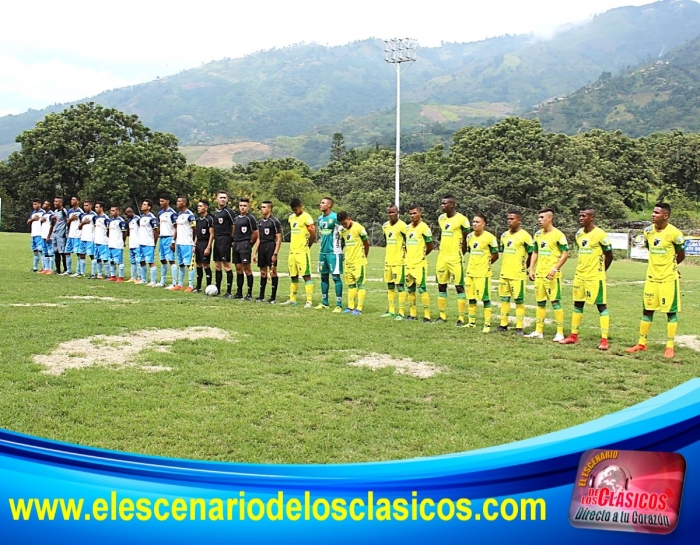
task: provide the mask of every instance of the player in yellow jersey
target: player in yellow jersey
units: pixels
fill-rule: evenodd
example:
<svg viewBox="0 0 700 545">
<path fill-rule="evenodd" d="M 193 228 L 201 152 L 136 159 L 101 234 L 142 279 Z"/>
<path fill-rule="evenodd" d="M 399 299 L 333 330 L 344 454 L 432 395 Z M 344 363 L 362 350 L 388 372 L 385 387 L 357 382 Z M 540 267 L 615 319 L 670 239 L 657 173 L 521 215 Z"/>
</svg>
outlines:
<svg viewBox="0 0 700 545">
<path fill-rule="evenodd" d="M 343 227 L 340 234 L 344 244 L 345 264 L 345 276 L 348 287 L 348 307 L 343 312 L 358 316 L 362 313 L 366 292 L 364 284 L 365 278 L 365 271 L 370 244 L 365 228 L 357 222 L 353 222 L 347 212 L 343 211 L 338 214 L 338 221 Z"/>
<path fill-rule="evenodd" d="M 456 212 L 456 205 L 455 196 L 447 195 L 442 198 L 441 205 L 443 213 L 439 216 L 438 221 L 441 233 L 440 245 L 436 267 L 436 274 L 438 285 L 438 300 L 439 318 L 433 323 L 447 323 L 447 286 L 450 281 L 454 281 L 458 302 L 458 319 L 456 325 L 461 327 L 465 324 L 464 316 L 466 309 L 466 298 L 462 257 L 466 250 L 466 237 L 470 229 L 469 220 L 463 215 Z"/>
<path fill-rule="evenodd" d="M 384 279 L 387 283 L 388 299 L 388 311 L 381 317 L 393 317 L 397 320 L 403 320 L 405 316 L 406 293 L 405 288 L 405 261 L 407 228 L 406 223 L 399 219 L 399 211 L 397 206 L 391 205 L 387 210 L 389 221 L 385 222 L 382 227 L 386 248 L 385 256 Z M 398 290 L 398 313 L 396 309 L 396 294 Z"/>
<path fill-rule="evenodd" d="M 417 312 L 416 303 L 417 297 L 416 290 L 420 295 L 424 312 L 423 323 L 430 323 L 430 298 L 427 292 L 426 283 L 428 266 L 426 257 L 434 248 L 431 229 L 422 220 L 420 207 L 416 205 L 410 207 L 409 212 L 412 221 L 407 227 L 406 250 L 406 283 L 409 306 L 409 315 L 405 320 L 417 320 Z"/>
<path fill-rule="evenodd" d="M 510 210 L 507 215 L 507 222 L 509 230 L 504 232 L 501 236 L 499 247 L 502 259 L 499 281 L 499 296 L 501 300 L 500 317 L 500 324 L 494 333 L 508 331 L 508 319 L 511 297 L 515 303 L 516 325 L 515 329 L 516 335 L 523 336 L 523 325 L 525 314 L 525 286 L 527 278 L 527 271 L 534 248 L 534 243 L 530 234 L 521 228 L 521 213 L 516 210 Z"/>
<path fill-rule="evenodd" d="M 606 232 L 595 226 L 595 210 L 591 208 L 583 208 L 579 214 L 579 222 L 582 227 L 577 232 L 575 236 L 578 252 L 578 261 L 573 283 L 573 296 L 574 304 L 571 334 L 560 344 L 574 344 L 578 342 L 578 335 L 583 316 L 583 310 L 586 303 L 596 305 L 599 312 L 601 338 L 598 348 L 602 350 L 608 350 L 609 315 L 606 303 L 606 272 L 613 260 L 613 254 L 610 240 Z"/>
<path fill-rule="evenodd" d="M 565 234 L 553 226 L 553 210 L 548 207 L 539 211 L 538 222 L 540 229 L 534 235 L 535 248 L 528 271 L 530 279 L 535 281 L 535 292 L 537 304 L 536 315 L 536 329 L 525 337 L 543 339 L 544 322 L 546 317 L 546 306 L 548 299 L 553 307 L 557 331 L 553 341 L 558 342 L 564 339 L 563 330 L 564 312 L 561 306 L 561 268 L 569 257 L 568 244 Z"/>
<path fill-rule="evenodd" d="M 674 343 L 677 327 L 677 315 L 681 309 L 680 286 L 680 274 L 677 266 L 685 259 L 685 240 L 682 232 L 668 222 L 671 212 L 670 206 L 665 203 L 657 203 L 652 213 L 652 225 L 644 230 L 645 244 L 649 250 L 649 256 L 646 280 L 644 285 L 643 314 L 640 326 L 640 336 L 637 344 L 626 351 L 631 353 L 647 350 L 647 337 L 652 324 L 654 311 L 666 312 L 668 318 L 667 331 L 667 341 L 664 357 L 672 359 L 675 355 Z"/>
<path fill-rule="evenodd" d="M 305 285 L 306 301 L 305 308 L 312 308 L 313 294 L 313 282 L 311 278 L 311 259 L 310 248 L 315 240 L 315 222 L 312 216 L 303 210 L 301 199 L 295 198 L 289 203 L 293 213 L 288 218 L 291 232 L 288 265 L 290 277 L 290 299 L 281 305 L 296 306 L 299 280 L 299 275 L 303 278 Z"/>
<path fill-rule="evenodd" d="M 468 322 L 465 327 L 476 327 L 477 300 L 483 301 L 484 310 L 484 324 L 482 332 L 490 334 L 490 327 L 492 308 L 490 297 L 490 288 L 492 272 L 492 265 L 499 257 L 498 241 L 493 234 L 485 230 L 486 224 L 485 216 L 481 214 L 475 214 L 472 220 L 472 232 L 467 235 L 467 251 L 470 255 L 466 270 L 466 292 L 468 303 Z"/>
</svg>

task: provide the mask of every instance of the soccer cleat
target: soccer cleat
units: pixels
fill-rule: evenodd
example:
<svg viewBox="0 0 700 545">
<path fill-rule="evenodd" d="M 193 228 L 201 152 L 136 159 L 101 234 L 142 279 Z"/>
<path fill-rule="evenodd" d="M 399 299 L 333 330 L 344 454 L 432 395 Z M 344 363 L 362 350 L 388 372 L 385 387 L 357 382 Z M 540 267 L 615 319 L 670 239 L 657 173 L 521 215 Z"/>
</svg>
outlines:
<svg viewBox="0 0 700 545">
<path fill-rule="evenodd" d="M 68 271 L 64 271 L 63 273 L 60 273 L 60 276 L 69 276 L 72 274 Z"/>
<path fill-rule="evenodd" d="M 76 273 L 70 275 L 71 277 L 76 278 L 80 276 L 83 276 L 81 275 L 80 274 L 76 272 Z"/>
<path fill-rule="evenodd" d="M 135 280 L 134 283 L 136 285 L 145 285 L 147 284 L 143 281 L 139 280 Z"/>
<path fill-rule="evenodd" d="M 536 331 L 535 331 L 523 336 L 526 338 L 543 339 L 544 337 L 543 333 L 540 333 Z"/>
<path fill-rule="evenodd" d="M 342 307 L 338 306 L 336 306 L 332 312 L 333 313 L 342 313 Z"/>
<path fill-rule="evenodd" d="M 354 316 L 358 316 L 362 314 L 362 311 L 355 309 L 350 314 Z"/>
<path fill-rule="evenodd" d="M 117 281 L 117 277 L 116 276 L 112 276 L 107 279 L 112 282 L 116 282 Z"/>
<path fill-rule="evenodd" d="M 318 305 L 314 307 L 314 309 L 319 310 L 325 310 L 329 309 L 329 306 L 322 303 L 319 303 Z"/>
<path fill-rule="evenodd" d="M 563 345 L 574 344 L 578 343 L 579 339 L 578 340 L 578 336 L 579 335 L 571 333 L 568 337 L 558 342 Z"/>
<path fill-rule="evenodd" d="M 272 299 L 272 298 L 267 301 L 268 304 L 277 304 L 276 299 Z"/>
<path fill-rule="evenodd" d="M 124 279 L 120 277 L 121 278 L 117 278 L 116 282 L 119 283 L 124 283 L 125 281 Z"/>
<path fill-rule="evenodd" d="M 223 298 L 226 299 L 231 299 L 233 298 L 232 294 L 228 293 L 227 293 L 223 295 Z"/>
<path fill-rule="evenodd" d="M 410 315 L 404 318 L 406 319 L 404 320 L 409 321 L 417 321 L 417 317 L 411 316 Z"/>
<path fill-rule="evenodd" d="M 402 321 L 406 319 L 403 315 L 399 314 L 394 318 L 396 322 L 397 321 Z"/>
<path fill-rule="evenodd" d="M 85 275 L 81 273 L 76 275 L 78 276 L 76 277 L 80 278 L 84 278 L 85 276 Z"/>
<path fill-rule="evenodd" d="M 354 312 L 354 309 L 346 308 L 343 311 L 342 309 L 342 313 L 350 314 L 350 313 Z"/>
<path fill-rule="evenodd" d="M 457 319 L 455 326 L 459 328 L 463 328 L 467 327 L 467 324 L 462 320 Z"/>
<path fill-rule="evenodd" d="M 647 345 L 637 344 L 634 346 L 626 349 L 627 354 L 628 353 L 634 353 L 647 350 Z"/>
<path fill-rule="evenodd" d="M 422 322 L 429 324 L 434 322 L 431 322 L 430 318 L 424 317 Z"/>
<path fill-rule="evenodd" d="M 40 271 L 37 269 L 31 269 L 30 272 L 38 273 Z"/>
<path fill-rule="evenodd" d="M 157 288 L 165 288 L 165 284 L 161 282 L 156 282 L 155 284 L 154 282 L 152 287 Z"/>
<path fill-rule="evenodd" d="M 500 324 L 497 328 L 492 331 L 492 333 L 496 333 L 507 332 L 508 330 L 508 326 L 502 326 Z"/>
<path fill-rule="evenodd" d="M 164 288 L 169 291 L 178 291 L 182 289 L 179 285 L 170 284 L 167 288 Z"/>
<path fill-rule="evenodd" d="M 257 298 L 256 298 L 254 302 L 257 303 L 263 303 L 264 301 L 264 299 L 259 297 Z"/>
<path fill-rule="evenodd" d="M 385 318 L 395 317 L 396 315 L 395 313 L 387 312 L 381 315 L 380 316 L 380 317 Z"/>
<path fill-rule="evenodd" d="M 297 302 L 290 299 L 280 304 L 280 306 L 296 306 L 297 304 Z"/>
<path fill-rule="evenodd" d="M 44 272 L 44 274 L 49 275 L 51 275 L 55 273 L 51 270 L 46 270 L 46 272 Z"/>
<path fill-rule="evenodd" d="M 193 293 L 195 291 L 193 287 L 189 286 L 183 290 L 184 292 L 189 293 Z"/>
<path fill-rule="evenodd" d="M 601 350 L 605 351 L 609 350 L 609 346 L 608 339 L 604 339 L 602 337 L 598 346 L 598 349 Z"/>
<path fill-rule="evenodd" d="M 253 300 L 251 295 L 249 294 L 244 297 L 245 302 L 246 301 L 251 301 Z"/>
<path fill-rule="evenodd" d="M 87 278 L 90 279 L 96 279 L 98 278 L 97 275 L 93 274 L 92 274 Z"/>
<path fill-rule="evenodd" d="M 96 278 L 96 279 L 100 279 L 101 280 L 105 278 L 101 275 L 97 275 Z"/>
<path fill-rule="evenodd" d="M 522 328 L 516 328 L 515 331 L 515 335 L 518 336 L 524 336 Z"/>
<path fill-rule="evenodd" d="M 438 318 L 432 322 L 430 323 L 437 324 L 444 324 L 448 321 L 442 318 Z"/>
<path fill-rule="evenodd" d="M 131 278 L 127 280 L 124 280 L 125 283 L 136 283 L 136 280 L 133 278 Z"/>
<path fill-rule="evenodd" d="M 553 339 L 552 340 L 553 342 L 560 343 L 564 340 L 564 338 L 563 334 L 557 333 Z"/>
<path fill-rule="evenodd" d="M 192 293 L 201 293 L 204 291 L 200 288 L 194 288 L 192 291 Z"/>
<path fill-rule="evenodd" d="M 237 293 L 232 297 L 237 300 L 243 299 L 243 295 L 242 294 Z"/>
<path fill-rule="evenodd" d="M 485 325 L 482 329 L 482 333 L 488 334 L 491 333 L 491 329 L 490 325 Z"/>
<path fill-rule="evenodd" d="M 673 347 L 666 347 L 664 353 L 664 357 L 667 358 L 674 358 L 675 356 L 675 351 Z"/>
<path fill-rule="evenodd" d="M 307 301 L 304 306 L 304 308 L 310 309 L 313 308 L 313 305 L 311 301 Z"/>
</svg>

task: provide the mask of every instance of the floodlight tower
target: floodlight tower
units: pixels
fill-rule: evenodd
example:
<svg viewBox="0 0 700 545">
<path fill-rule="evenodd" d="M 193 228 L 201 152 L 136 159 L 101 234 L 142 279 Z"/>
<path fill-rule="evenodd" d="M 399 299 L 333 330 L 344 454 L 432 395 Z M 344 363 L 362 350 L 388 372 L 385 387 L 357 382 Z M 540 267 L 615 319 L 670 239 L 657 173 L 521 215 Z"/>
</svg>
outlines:
<svg viewBox="0 0 700 545">
<path fill-rule="evenodd" d="M 412 62 L 416 60 L 416 52 L 418 48 L 418 44 L 415 39 L 405 38 L 403 39 L 397 38 L 385 40 L 385 61 L 396 66 L 396 76 L 397 80 L 396 89 L 397 93 L 396 106 L 396 147 L 395 170 L 395 205 L 399 207 L 400 183 L 400 97 L 401 63 Z"/>
</svg>

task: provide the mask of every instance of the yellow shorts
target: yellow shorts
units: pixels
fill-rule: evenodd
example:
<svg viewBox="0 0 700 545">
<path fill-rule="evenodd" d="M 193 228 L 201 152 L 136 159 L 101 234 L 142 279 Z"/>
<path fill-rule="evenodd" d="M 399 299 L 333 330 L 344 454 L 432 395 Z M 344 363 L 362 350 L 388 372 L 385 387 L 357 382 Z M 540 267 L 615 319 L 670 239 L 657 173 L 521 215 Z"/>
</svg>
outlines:
<svg viewBox="0 0 700 545">
<path fill-rule="evenodd" d="M 440 284 L 449 284 L 452 280 L 456 286 L 464 286 L 464 270 L 461 257 L 452 257 L 454 256 L 445 257 L 440 253 L 437 258 L 436 271 L 437 282 Z"/>
<path fill-rule="evenodd" d="M 666 313 L 676 313 L 681 311 L 680 282 L 677 278 L 663 282 L 658 282 L 646 280 L 644 287 L 644 298 L 643 302 L 645 310 L 654 311 L 658 311 Z"/>
<path fill-rule="evenodd" d="M 486 301 L 490 301 L 490 278 L 486 277 L 466 277 L 466 296 L 468 300 Z"/>
<path fill-rule="evenodd" d="M 365 265 L 353 264 L 347 261 L 345 263 L 345 278 L 347 285 L 351 285 L 355 284 L 360 285 L 364 285 L 365 277 Z"/>
<path fill-rule="evenodd" d="M 289 253 L 288 264 L 289 273 L 291 277 L 308 276 L 311 274 L 311 261 L 310 252 L 305 253 Z"/>
<path fill-rule="evenodd" d="M 523 280 L 506 279 L 501 277 L 499 280 L 499 285 L 498 292 L 499 296 L 503 298 L 524 299 L 525 295 L 525 281 Z"/>
<path fill-rule="evenodd" d="M 403 265 L 393 266 L 385 264 L 384 273 L 384 281 L 388 283 L 405 284 L 405 266 Z"/>
<path fill-rule="evenodd" d="M 535 294 L 537 302 L 548 301 L 561 301 L 561 279 L 558 277 L 549 280 L 544 277 L 537 277 L 535 280 Z"/>
<path fill-rule="evenodd" d="M 422 292 L 426 290 L 427 268 L 427 262 L 426 264 L 415 266 L 406 266 L 406 275 L 405 279 L 407 287 L 412 287 L 414 286 Z"/>
<path fill-rule="evenodd" d="M 603 305 L 607 304 L 607 289 L 605 280 L 599 279 L 584 279 L 575 274 L 573 282 L 573 301 L 578 302 L 584 301 L 587 304 Z"/>
</svg>

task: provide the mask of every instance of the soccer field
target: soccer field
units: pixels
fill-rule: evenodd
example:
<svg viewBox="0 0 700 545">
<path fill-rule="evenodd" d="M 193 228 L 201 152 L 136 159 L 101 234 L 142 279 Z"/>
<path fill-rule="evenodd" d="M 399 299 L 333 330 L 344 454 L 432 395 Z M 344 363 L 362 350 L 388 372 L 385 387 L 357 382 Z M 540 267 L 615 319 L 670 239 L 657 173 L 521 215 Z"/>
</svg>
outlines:
<svg viewBox="0 0 700 545">
<path fill-rule="evenodd" d="M 28 235 L 0 233 L 0 316 L 0 427 L 48 438 L 104 448 L 175 457 L 270 463 L 327 463 L 398 459 L 456 452 L 510 442 L 572 426 L 633 405 L 691 379 L 700 373 L 700 267 L 681 266 L 683 302 L 678 331 L 681 338 L 673 361 L 662 358 L 666 332 L 666 317 L 656 314 L 648 352 L 631 356 L 623 350 L 637 341 L 645 263 L 614 262 L 609 272 L 610 353 L 598 352 L 598 318 L 595 309 L 586 307 L 579 346 L 560 346 L 550 342 L 556 326 L 547 324 L 543 341 L 455 328 L 457 299 L 451 287 L 448 300 L 449 325 L 389 321 L 378 316 L 386 310 L 382 248 L 371 248 L 364 316 L 220 299 L 129 284 L 32 274 Z M 564 266 L 566 330 L 570 327 L 573 260 Z M 281 278 L 278 301 L 287 299 L 289 281 Z M 429 285 L 434 318 L 437 314 L 437 286 Z M 528 317 L 534 319 L 534 294 L 527 291 Z M 315 303 L 320 302 L 320 281 L 315 278 Z M 498 304 L 492 322 L 497 326 Z M 477 324 L 484 318 L 480 307 Z"/>
</svg>

